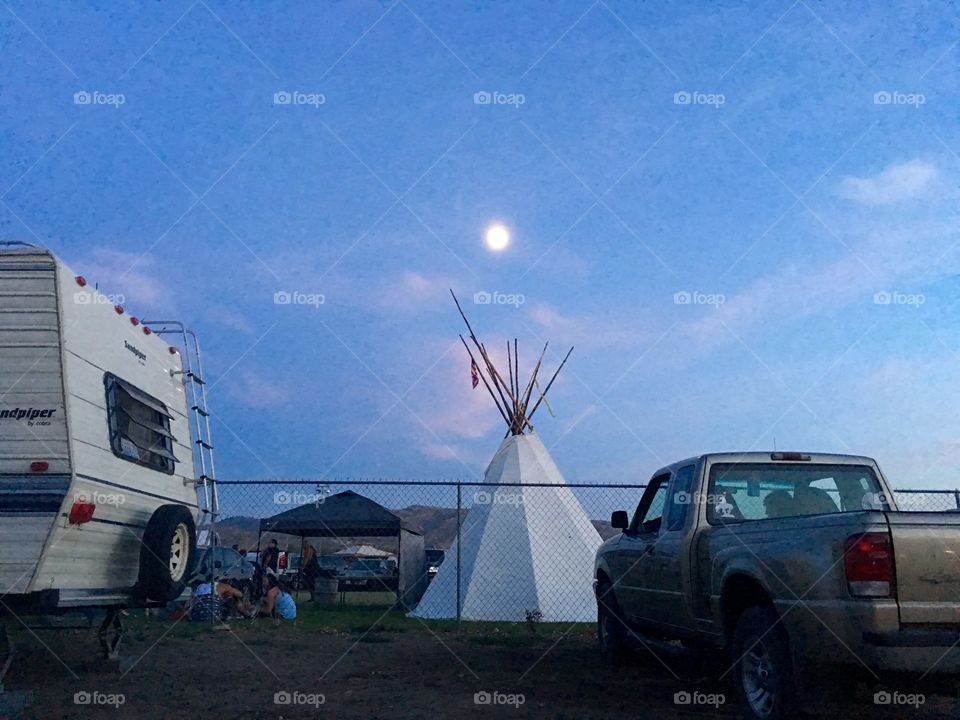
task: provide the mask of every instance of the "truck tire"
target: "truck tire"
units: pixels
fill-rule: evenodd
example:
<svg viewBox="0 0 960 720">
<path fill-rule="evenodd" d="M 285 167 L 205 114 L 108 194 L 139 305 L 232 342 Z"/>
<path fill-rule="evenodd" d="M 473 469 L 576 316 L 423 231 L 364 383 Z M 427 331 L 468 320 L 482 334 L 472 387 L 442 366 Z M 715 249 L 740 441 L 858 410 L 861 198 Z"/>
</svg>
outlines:
<svg viewBox="0 0 960 720">
<path fill-rule="evenodd" d="M 177 598 L 183 591 L 192 573 L 196 558 L 196 533 L 194 520 L 189 510 L 183 505 L 163 505 L 156 510 L 150 520 L 144 533 L 141 546 L 138 588 L 148 600 L 166 602 Z"/>
<path fill-rule="evenodd" d="M 737 620 L 731 646 L 734 664 L 734 685 L 746 718 L 753 720 L 781 720 L 792 717 L 795 705 L 795 688 L 787 634 L 775 611 L 771 607 L 749 607 Z"/>
<path fill-rule="evenodd" d="M 625 662 L 627 654 L 628 628 L 624 622 L 615 596 L 610 583 L 604 583 L 597 586 L 598 622 L 597 634 L 602 656 L 607 662 L 615 666 L 621 665 Z"/>
</svg>

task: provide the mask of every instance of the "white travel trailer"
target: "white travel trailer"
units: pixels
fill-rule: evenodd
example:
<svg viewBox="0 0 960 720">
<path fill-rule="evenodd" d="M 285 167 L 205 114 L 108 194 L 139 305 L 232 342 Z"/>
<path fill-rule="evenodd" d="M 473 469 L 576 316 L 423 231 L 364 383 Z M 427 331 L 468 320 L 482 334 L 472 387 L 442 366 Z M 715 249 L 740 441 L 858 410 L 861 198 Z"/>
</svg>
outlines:
<svg viewBox="0 0 960 720">
<path fill-rule="evenodd" d="M 156 321 L 153 329 L 74 274 L 49 251 L 22 243 L 0 242 L 0 566 L 1 610 L 43 615 L 78 608 L 143 607 L 172 600 L 181 593 L 192 569 L 197 533 L 216 519 L 216 492 L 197 339 L 177 323 Z M 182 338 L 182 350 L 173 347 L 158 335 L 175 327 Z"/>
</svg>

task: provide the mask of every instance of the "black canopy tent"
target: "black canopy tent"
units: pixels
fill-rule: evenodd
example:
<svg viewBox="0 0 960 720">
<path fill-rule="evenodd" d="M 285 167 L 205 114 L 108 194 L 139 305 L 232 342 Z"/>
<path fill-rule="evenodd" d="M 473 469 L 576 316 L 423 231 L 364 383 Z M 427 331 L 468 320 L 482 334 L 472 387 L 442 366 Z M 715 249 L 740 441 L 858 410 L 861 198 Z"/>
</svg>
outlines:
<svg viewBox="0 0 960 720">
<path fill-rule="evenodd" d="M 330 537 L 345 538 L 368 537 L 396 537 L 398 542 L 398 602 L 413 606 L 426 588 L 425 548 L 422 533 L 379 504 L 350 490 L 326 497 L 323 501 L 310 503 L 287 510 L 271 517 L 261 519 L 259 526 L 258 551 L 263 533 L 274 533 L 301 537 L 301 543 L 307 537 Z"/>
</svg>

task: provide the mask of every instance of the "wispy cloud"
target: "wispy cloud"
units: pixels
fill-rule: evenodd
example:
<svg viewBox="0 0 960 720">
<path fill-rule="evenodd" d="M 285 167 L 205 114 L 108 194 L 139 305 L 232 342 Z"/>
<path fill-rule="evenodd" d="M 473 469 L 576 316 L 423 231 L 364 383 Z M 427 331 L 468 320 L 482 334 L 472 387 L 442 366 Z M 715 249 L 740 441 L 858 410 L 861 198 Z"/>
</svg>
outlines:
<svg viewBox="0 0 960 720">
<path fill-rule="evenodd" d="M 931 188 L 938 176 L 938 169 L 931 163 L 917 159 L 906 162 L 891 164 L 876 175 L 863 177 L 847 176 L 840 183 L 838 193 L 841 197 L 872 205 L 880 205 L 893 203 L 915 198 L 923 195 Z"/>
<path fill-rule="evenodd" d="M 290 399 L 291 395 L 288 389 L 270 379 L 270 375 L 265 372 L 258 372 L 247 369 L 238 370 L 231 376 L 227 376 L 231 395 L 238 403 L 251 407 L 264 409 L 280 407 Z"/>
<path fill-rule="evenodd" d="M 152 256 L 100 247 L 93 249 L 87 257 L 71 262 L 75 270 L 82 274 L 104 294 L 123 296 L 123 302 L 133 314 L 157 315 L 176 309 L 175 295 L 169 286 L 159 278 L 160 272 L 156 267 L 156 259 Z"/>
</svg>

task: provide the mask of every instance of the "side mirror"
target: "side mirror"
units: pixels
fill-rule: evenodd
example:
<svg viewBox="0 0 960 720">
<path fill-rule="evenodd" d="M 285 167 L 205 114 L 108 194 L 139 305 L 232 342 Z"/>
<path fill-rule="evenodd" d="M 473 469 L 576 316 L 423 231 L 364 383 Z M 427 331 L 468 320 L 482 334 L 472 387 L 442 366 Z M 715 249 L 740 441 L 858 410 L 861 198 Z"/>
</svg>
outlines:
<svg viewBox="0 0 960 720">
<path fill-rule="evenodd" d="M 613 512 L 611 518 L 611 524 L 613 528 L 620 530 L 624 530 L 628 528 L 629 524 L 629 519 L 627 513 L 621 510 Z"/>
</svg>

